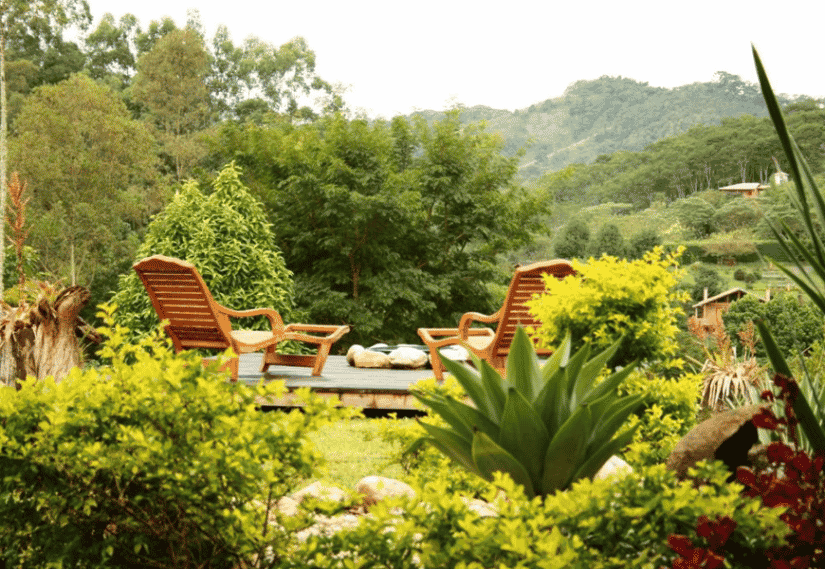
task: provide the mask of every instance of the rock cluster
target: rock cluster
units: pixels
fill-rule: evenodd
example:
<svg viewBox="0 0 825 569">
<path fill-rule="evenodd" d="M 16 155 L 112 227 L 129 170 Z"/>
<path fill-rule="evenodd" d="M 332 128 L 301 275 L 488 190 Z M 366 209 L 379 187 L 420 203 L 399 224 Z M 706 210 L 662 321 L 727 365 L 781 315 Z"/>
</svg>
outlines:
<svg viewBox="0 0 825 569">
<path fill-rule="evenodd" d="M 366 476 L 355 485 L 355 489 L 358 505 L 339 515 L 327 516 L 318 514 L 313 517 L 313 525 L 299 532 L 297 538 L 304 540 L 313 535 L 326 535 L 356 526 L 361 516 L 367 514 L 370 507 L 377 503 L 387 499 L 400 497 L 414 499 L 417 495 L 415 490 L 407 484 L 398 480 L 379 476 Z M 288 496 L 281 498 L 275 506 L 282 515 L 293 516 L 299 514 L 299 504 L 307 498 L 344 503 L 352 500 L 352 494 L 338 487 L 320 482 L 316 482 Z M 632 473 L 632 468 L 625 462 L 614 455 L 597 474 L 595 478 L 600 479 Z M 497 517 L 495 505 L 479 499 L 461 497 L 469 509 L 482 517 Z"/>
<path fill-rule="evenodd" d="M 346 357 L 350 366 L 361 368 L 386 369 L 421 369 L 430 365 L 430 354 L 416 346 L 406 345 L 401 345 L 390 351 L 386 344 L 380 343 L 367 348 L 357 344 L 351 346 L 348 351 Z M 466 349 L 460 346 L 447 346 L 440 351 L 443 357 L 458 361 L 469 361 L 470 357 Z"/>
</svg>

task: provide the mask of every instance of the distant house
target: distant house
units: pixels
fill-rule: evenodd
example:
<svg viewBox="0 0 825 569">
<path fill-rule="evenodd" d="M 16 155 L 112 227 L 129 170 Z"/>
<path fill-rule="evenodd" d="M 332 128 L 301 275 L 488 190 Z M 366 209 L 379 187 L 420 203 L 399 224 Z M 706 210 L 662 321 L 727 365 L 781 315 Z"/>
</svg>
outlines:
<svg viewBox="0 0 825 569">
<path fill-rule="evenodd" d="M 730 194 L 740 195 L 744 197 L 758 197 L 760 192 L 770 188 L 770 185 L 767 185 L 759 183 L 741 183 L 719 188 L 719 190 Z"/>
<path fill-rule="evenodd" d="M 722 320 L 722 316 L 730 307 L 731 303 L 751 293 L 741 288 L 736 287 L 712 297 L 708 298 L 706 288 L 704 300 L 693 305 L 695 323 L 700 327 L 702 332 L 706 334 L 711 334 L 716 330 L 724 330 L 724 325 Z M 766 298 L 761 300 L 763 302 L 770 298 L 770 293 L 766 290 Z"/>
</svg>

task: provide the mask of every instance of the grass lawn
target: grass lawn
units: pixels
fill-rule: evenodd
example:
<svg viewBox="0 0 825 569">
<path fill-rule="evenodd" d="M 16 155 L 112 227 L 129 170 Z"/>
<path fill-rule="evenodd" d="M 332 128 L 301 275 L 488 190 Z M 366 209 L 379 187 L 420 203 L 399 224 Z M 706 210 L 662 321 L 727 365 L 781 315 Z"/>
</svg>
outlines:
<svg viewBox="0 0 825 569">
<path fill-rule="evenodd" d="M 379 422 L 371 419 L 360 418 L 349 421 L 341 421 L 325 426 L 309 437 L 323 455 L 327 462 L 323 470 L 319 472 L 317 477 L 309 481 L 322 480 L 334 483 L 346 488 L 354 489 L 356 483 L 362 478 L 369 475 L 376 475 L 401 479 L 402 471 L 398 464 L 388 464 L 394 449 L 379 438 Z M 410 421 L 413 419 L 397 419 L 401 421 Z"/>
</svg>

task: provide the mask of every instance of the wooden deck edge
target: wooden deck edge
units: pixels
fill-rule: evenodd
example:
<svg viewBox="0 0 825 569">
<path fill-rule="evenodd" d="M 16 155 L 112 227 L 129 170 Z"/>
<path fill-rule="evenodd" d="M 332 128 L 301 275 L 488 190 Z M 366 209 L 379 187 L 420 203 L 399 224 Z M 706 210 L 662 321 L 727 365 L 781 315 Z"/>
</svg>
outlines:
<svg viewBox="0 0 825 569">
<path fill-rule="evenodd" d="M 335 389 L 321 389 L 313 388 L 312 393 L 326 399 L 336 397 L 339 401 L 341 406 L 353 407 L 365 409 L 410 410 L 421 410 L 421 407 L 415 406 L 416 399 L 407 392 L 352 390 L 354 391 Z M 260 397 L 256 398 L 256 403 L 262 406 L 287 407 L 298 407 L 303 406 L 297 399 L 294 393 L 290 391 L 280 398 L 264 398 Z"/>
</svg>

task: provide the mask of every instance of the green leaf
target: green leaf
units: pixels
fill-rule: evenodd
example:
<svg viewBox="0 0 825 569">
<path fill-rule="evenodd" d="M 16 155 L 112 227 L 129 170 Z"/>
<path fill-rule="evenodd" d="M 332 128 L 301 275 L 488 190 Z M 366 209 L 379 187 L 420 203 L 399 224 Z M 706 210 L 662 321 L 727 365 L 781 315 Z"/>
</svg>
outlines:
<svg viewBox="0 0 825 569">
<path fill-rule="evenodd" d="M 532 402 L 540 384 L 541 372 L 537 356 L 530 339 L 522 327 L 518 326 L 514 335 L 506 362 L 507 379 L 528 401 Z"/>
<path fill-rule="evenodd" d="M 546 383 L 560 368 L 566 367 L 569 361 L 572 343 L 572 334 L 568 331 L 564 339 L 559 345 L 548 360 L 547 360 L 542 368 L 542 377 Z"/>
<path fill-rule="evenodd" d="M 523 486 L 527 497 L 531 498 L 535 496 L 535 490 L 532 486 L 529 474 L 522 464 L 493 440 L 483 433 L 477 431 L 472 444 L 472 456 L 477 468 L 485 479 L 492 480 L 494 472 L 498 471 L 509 474 L 514 482 Z"/>
<path fill-rule="evenodd" d="M 583 478 L 592 478 L 612 456 L 616 454 L 623 448 L 632 442 L 635 432 L 639 425 L 639 423 L 602 446 L 593 450 L 592 452 L 571 478 L 570 483 Z"/>
<path fill-rule="evenodd" d="M 765 346 L 766 352 L 773 368 L 776 372 L 787 377 L 792 377 L 792 372 L 766 325 L 761 319 L 755 322 Z"/>
<path fill-rule="evenodd" d="M 634 361 L 629 364 L 619 371 L 611 375 L 595 387 L 585 398 L 585 402 L 590 402 L 598 399 L 606 394 L 615 392 L 619 384 L 621 384 L 630 374 L 635 368 L 638 363 Z"/>
<path fill-rule="evenodd" d="M 603 398 L 609 402 L 603 412 L 599 415 L 588 442 L 588 450 L 600 447 L 612 438 L 615 434 L 625 423 L 631 414 L 635 412 L 643 402 L 644 394 L 635 394 L 611 401 L 612 397 L 608 395 Z"/>
<path fill-rule="evenodd" d="M 583 365 L 579 373 L 574 390 L 573 402 L 584 402 L 587 395 L 592 390 L 594 381 L 610 359 L 615 354 L 624 338 L 622 337 L 606 349 L 592 358 Z"/>
<path fill-rule="evenodd" d="M 557 490 L 566 488 L 574 472 L 579 468 L 584 456 L 592 422 L 591 410 L 586 404 L 578 408 L 564 423 L 553 437 L 549 444 L 544 458 L 542 480 L 540 489 L 543 494 L 549 494 Z"/>
<path fill-rule="evenodd" d="M 451 430 L 432 425 L 419 421 L 419 423 L 430 436 L 426 439 L 437 448 L 442 453 L 466 469 L 480 476 L 484 476 L 477 467 L 472 456 L 472 443 L 462 438 Z"/>
<path fill-rule="evenodd" d="M 471 425 L 467 423 L 463 417 L 452 408 L 446 398 L 439 396 L 430 396 L 411 390 L 411 394 L 417 399 L 429 407 L 454 429 L 455 433 L 464 439 L 469 443 L 473 437 L 473 429 Z"/>
<path fill-rule="evenodd" d="M 503 388 L 503 380 L 496 370 L 486 361 L 480 361 L 480 372 L 482 385 L 490 402 L 491 415 L 491 419 L 496 422 L 500 422 L 503 414 L 506 399 L 506 395 Z"/>
<path fill-rule="evenodd" d="M 551 433 L 555 432 L 570 414 L 569 407 L 567 403 L 567 388 L 566 386 L 567 376 L 564 369 L 560 367 L 552 376 L 548 378 L 544 387 L 534 402 L 534 406 L 541 417 L 543 422 Z"/>
<path fill-rule="evenodd" d="M 589 359 L 590 349 L 590 344 L 584 344 L 569 361 L 567 366 L 565 368 L 567 392 L 567 397 L 572 401 L 574 394 L 574 390 L 578 376 L 585 362 Z"/>
<path fill-rule="evenodd" d="M 485 413 L 490 414 L 490 404 L 488 396 L 481 383 L 478 373 L 470 369 L 462 363 L 456 362 L 445 357 L 442 357 L 442 362 L 444 366 L 455 378 L 462 387 L 478 409 Z"/>
<path fill-rule="evenodd" d="M 498 440 L 499 444 L 524 465 L 529 474 L 534 488 L 539 486 L 543 463 L 550 436 L 540 417 L 527 399 L 516 389 L 516 388 L 511 387 L 508 392 Z"/>
</svg>

